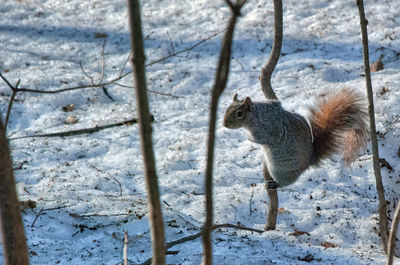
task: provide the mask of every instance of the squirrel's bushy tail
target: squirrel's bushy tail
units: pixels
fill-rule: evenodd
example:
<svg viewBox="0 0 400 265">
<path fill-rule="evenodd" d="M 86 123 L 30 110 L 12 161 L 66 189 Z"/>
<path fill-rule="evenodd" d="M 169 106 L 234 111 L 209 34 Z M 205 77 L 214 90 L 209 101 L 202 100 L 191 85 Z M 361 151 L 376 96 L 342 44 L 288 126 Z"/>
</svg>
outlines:
<svg viewBox="0 0 400 265">
<path fill-rule="evenodd" d="M 354 90 L 345 87 L 344 89 L 322 95 L 317 99 L 316 106 L 311 109 L 311 114 L 310 121 L 312 128 L 314 140 L 313 147 L 312 165 L 318 165 L 323 159 L 330 158 L 335 154 L 342 154 L 347 165 L 351 164 L 357 157 L 361 148 L 365 148 L 368 132 L 368 124 L 367 126 L 368 115 L 364 96 Z"/>
</svg>

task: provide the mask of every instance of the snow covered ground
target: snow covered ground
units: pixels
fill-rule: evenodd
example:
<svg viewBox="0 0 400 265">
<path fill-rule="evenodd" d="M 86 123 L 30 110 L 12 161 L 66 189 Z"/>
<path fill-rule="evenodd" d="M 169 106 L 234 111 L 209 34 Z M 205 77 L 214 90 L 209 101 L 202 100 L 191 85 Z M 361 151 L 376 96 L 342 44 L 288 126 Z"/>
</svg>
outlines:
<svg viewBox="0 0 400 265">
<path fill-rule="evenodd" d="M 54 94 L 18 93 L 12 109 L 8 130 L 20 201 L 36 201 L 35 207 L 22 210 L 32 264 L 119 264 L 122 260 L 123 235 L 126 230 L 129 236 L 128 257 L 132 264 L 141 263 L 151 256 L 145 187 L 137 125 L 116 127 L 89 134 L 66 137 L 18 138 L 26 136 L 100 126 L 136 117 L 134 93 L 131 87 L 133 76 L 129 75 L 118 82 L 105 86 L 110 97 L 100 88 L 89 88 Z M 378 206 L 370 147 L 350 169 L 343 169 L 340 159 L 304 173 L 295 184 L 279 191 L 280 207 L 277 230 L 260 234 L 221 228 L 213 233 L 214 264 L 384 264 L 386 259 L 378 236 L 377 211 Z M 104 44 L 104 82 L 118 76 L 129 53 L 129 34 L 125 1 L 4 0 L 0 6 L 0 72 L 15 84 L 21 78 L 21 87 L 48 91 L 91 83 L 79 65 L 97 82 L 102 78 L 102 48 Z M 222 33 L 195 48 L 148 67 L 147 72 L 151 110 L 154 116 L 154 139 L 167 242 L 198 232 L 204 220 L 204 194 L 203 179 L 210 93 L 221 43 Z M 328 89 L 348 86 L 365 91 L 358 11 L 354 0 L 301 1 L 287 0 L 284 4 L 284 34 L 282 55 L 272 80 L 277 95 L 287 109 L 297 111 L 305 110 L 315 95 Z M 259 146 L 246 140 L 244 130 L 226 130 L 221 123 L 222 114 L 236 92 L 242 97 L 251 96 L 253 100 L 263 100 L 258 78 L 261 66 L 267 61 L 272 42 L 273 9 L 272 1 L 252 0 L 244 7 L 235 36 L 230 76 L 227 88 L 220 101 L 214 181 L 216 223 L 232 223 L 260 229 L 264 228 L 267 198 L 261 170 L 262 155 Z M 400 1 L 391 0 L 369 1 L 364 2 L 369 25 L 370 57 L 373 62 L 382 55 L 385 69 L 372 74 L 380 155 L 393 167 L 392 171 L 382 168 L 390 214 L 398 201 L 400 189 L 399 145 L 400 141 L 400 122 L 392 123 L 400 113 L 400 72 Z M 223 1 L 188 0 L 172 1 L 149 0 L 142 3 L 142 11 L 147 63 L 193 46 L 198 42 L 224 29 L 230 13 Z M 168 264 L 199 264 L 201 260 L 201 240 L 197 239 L 171 248 L 176 253 L 167 257 Z M 3 120 L 11 93 L 5 82 L 0 82 L 0 108 Z M 67 104 L 77 104 L 72 112 L 62 111 Z M 69 114 L 77 119 L 77 123 L 65 124 Z M 296 236 L 290 234 L 297 230 L 309 233 Z M 127 64 L 125 72 L 131 69 Z"/>
</svg>

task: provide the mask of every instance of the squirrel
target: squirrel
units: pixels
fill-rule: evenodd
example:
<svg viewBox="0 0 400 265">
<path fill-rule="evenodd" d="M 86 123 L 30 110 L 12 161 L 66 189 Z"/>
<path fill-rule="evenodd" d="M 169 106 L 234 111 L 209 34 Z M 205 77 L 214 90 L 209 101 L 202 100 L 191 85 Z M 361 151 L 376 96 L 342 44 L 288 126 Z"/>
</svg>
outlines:
<svg viewBox="0 0 400 265">
<path fill-rule="evenodd" d="M 342 154 L 347 167 L 356 160 L 360 150 L 366 146 L 368 131 L 367 121 L 368 117 L 366 105 L 362 94 L 350 88 L 345 88 L 337 91 L 331 91 L 317 97 L 315 106 L 310 108 L 310 117 L 306 118 L 298 114 L 285 110 L 277 100 L 268 100 L 264 102 L 254 102 L 248 97 L 242 100 L 238 100 L 238 94 L 234 96 L 233 101 L 228 107 L 224 117 L 223 124 L 226 128 L 235 129 L 243 127 L 247 130 L 247 139 L 261 145 L 265 155 L 264 166 L 273 180 L 268 182 L 266 187 L 272 189 L 293 184 L 305 170 L 312 166 L 316 167 L 320 166 L 322 161 L 331 158 L 335 154 Z"/>
</svg>

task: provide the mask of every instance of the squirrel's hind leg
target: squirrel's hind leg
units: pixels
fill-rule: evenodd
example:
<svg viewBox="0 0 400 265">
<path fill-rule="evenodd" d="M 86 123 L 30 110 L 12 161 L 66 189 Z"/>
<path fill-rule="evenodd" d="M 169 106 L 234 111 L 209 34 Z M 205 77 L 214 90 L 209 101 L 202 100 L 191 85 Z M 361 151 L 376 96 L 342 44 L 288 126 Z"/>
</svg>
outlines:
<svg viewBox="0 0 400 265">
<path fill-rule="evenodd" d="M 263 174 L 265 182 L 265 186 L 266 190 L 272 189 L 276 189 L 280 186 L 279 185 L 271 176 L 267 167 L 265 163 L 263 165 Z"/>
</svg>

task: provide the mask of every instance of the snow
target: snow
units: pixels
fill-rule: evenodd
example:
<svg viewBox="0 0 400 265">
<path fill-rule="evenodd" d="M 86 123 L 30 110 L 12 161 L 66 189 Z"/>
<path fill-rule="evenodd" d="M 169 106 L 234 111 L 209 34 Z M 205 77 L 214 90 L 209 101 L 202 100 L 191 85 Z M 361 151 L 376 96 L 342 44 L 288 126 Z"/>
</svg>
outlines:
<svg viewBox="0 0 400 265">
<path fill-rule="evenodd" d="M 129 234 L 128 257 L 133 263 L 141 263 L 151 256 L 150 234 L 148 222 L 146 195 L 137 125 L 116 127 L 89 134 L 65 137 L 21 138 L 17 137 L 100 126 L 136 117 L 136 107 L 133 89 L 113 83 L 105 87 L 114 101 L 107 97 L 101 88 L 89 88 L 54 94 L 18 93 L 12 109 L 8 130 L 14 166 L 20 201 L 32 200 L 37 203 L 35 209 L 24 209 L 23 216 L 32 264 L 101 264 L 114 265 L 121 263 L 124 232 Z M 350 169 L 344 169 L 339 157 L 320 168 L 306 171 L 296 183 L 278 192 L 281 210 L 278 216 L 277 230 L 260 234 L 223 228 L 213 232 L 214 264 L 384 264 L 386 260 L 378 234 L 377 198 L 370 145 Z M 102 67 L 101 51 L 106 35 L 104 81 L 117 77 L 129 53 L 129 34 L 125 1 L 32 0 L 18 1 L 5 0 L 0 7 L 0 71 L 14 84 L 21 78 L 20 87 L 50 91 L 90 83 L 79 65 L 97 82 L 101 79 Z M 177 97 L 149 93 L 151 111 L 155 118 L 153 134 L 167 242 L 199 232 L 204 218 L 204 175 L 209 101 L 222 35 L 218 34 L 195 48 L 146 68 L 149 89 Z M 222 126 L 221 119 L 225 109 L 236 92 L 240 97 L 249 96 L 254 100 L 263 100 L 258 78 L 261 66 L 266 62 L 272 44 L 273 2 L 257 0 L 246 3 L 235 34 L 229 82 L 219 104 L 214 177 L 215 223 L 231 223 L 263 230 L 268 201 L 261 170 L 262 154 L 257 144 L 247 141 L 243 130 L 228 130 Z M 365 88 L 358 12 L 355 1 L 289 1 L 284 1 L 284 34 L 282 55 L 272 79 L 273 86 L 284 107 L 304 114 L 315 96 L 330 88 L 351 87 L 364 92 Z M 399 54 L 400 36 L 399 1 L 378 1 L 366 0 L 365 5 L 369 23 L 370 57 L 372 63 L 382 55 L 385 69 L 372 74 L 380 155 L 395 169 L 391 172 L 383 166 L 382 173 L 391 216 L 399 199 L 399 150 L 400 122 L 396 122 L 385 135 L 381 136 L 400 113 Z M 223 1 L 161 1 L 141 1 L 147 63 L 192 46 L 224 28 L 230 13 Z M 168 264 L 199 264 L 201 260 L 201 238 L 172 247 L 178 254 L 166 256 Z M 4 120 L 11 92 L 4 82 L 0 82 L 0 109 Z M 116 83 L 132 87 L 132 76 L 128 75 Z M 68 104 L 77 104 L 73 112 L 64 112 L 61 108 Z M 70 113 L 79 121 L 74 124 L 64 124 Z M 310 233 L 297 236 L 289 235 L 296 230 Z M 333 249 L 321 246 L 325 242 L 337 244 Z M 131 69 L 127 64 L 125 72 Z"/>
</svg>

